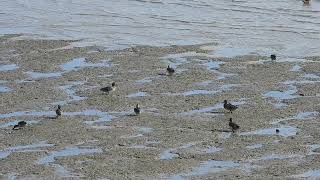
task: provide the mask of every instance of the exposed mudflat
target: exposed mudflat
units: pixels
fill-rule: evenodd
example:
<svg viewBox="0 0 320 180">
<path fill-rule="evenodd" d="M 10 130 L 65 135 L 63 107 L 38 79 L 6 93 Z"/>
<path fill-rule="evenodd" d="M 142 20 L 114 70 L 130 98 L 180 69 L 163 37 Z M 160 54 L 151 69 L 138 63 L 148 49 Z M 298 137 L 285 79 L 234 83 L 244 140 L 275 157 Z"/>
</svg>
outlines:
<svg viewBox="0 0 320 180">
<path fill-rule="evenodd" d="M 252 55 L 215 58 L 214 51 L 215 44 L 184 46 L 154 47 L 144 46 L 114 51 L 106 51 L 100 47 L 73 48 L 69 46 L 70 41 L 38 40 L 18 40 L 17 36 L 11 35 L 0 37 L 0 94 L 1 98 L 0 119 L 0 177 L 6 179 L 61 179 L 65 178 L 84 179 L 200 179 L 235 179 L 308 178 L 312 177 L 320 178 L 320 136 L 319 131 L 320 57 L 306 57 L 294 58 L 278 57 L 277 62 L 271 62 L 268 57 Z M 231 114 L 224 111 L 222 102 L 226 99 L 240 107 Z M 228 120 L 231 116 L 240 127 L 240 131 L 232 134 L 228 126 Z M 24 119 L 28 124 L 24 129 L 13 131 L 11 126 Z M 103 87 L 110 86 L 112 82 L 116 83 L 117 90 L 107 94 L 99 90 Z M 166 68 L 169 63 L 177 72 L 172 76 L 166 76 Z M 63 116 L 55 118 L 55 110 L 58 104 L 62 106 Z M 138 117 L 134 115 L 133 109 L 138 102 L 142 111 Z"/>
</svg>

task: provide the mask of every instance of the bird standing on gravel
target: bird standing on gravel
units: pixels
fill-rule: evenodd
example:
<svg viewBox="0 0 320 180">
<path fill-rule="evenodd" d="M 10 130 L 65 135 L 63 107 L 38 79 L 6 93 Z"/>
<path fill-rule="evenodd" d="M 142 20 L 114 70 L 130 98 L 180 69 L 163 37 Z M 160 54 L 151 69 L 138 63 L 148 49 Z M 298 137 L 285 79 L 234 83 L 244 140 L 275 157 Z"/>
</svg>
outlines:
<svg viewBox="0 0 320 180">
<path fill-rule="evenodd" d="M 100 89 L 102 91 L 108 93 L 116 90 L 116 85 L 114 81 L 111 85 L 112 86 L 108 86 Z"/>
<path fill-rule="evenodd" d="M 136 104 L 136 107 L 134 109 L 135 114 L 138 115 L 140 114 L 140 108 L 138 104 Z"/>
<path fill-rule="evenodd" d="M 227 100 L 224 100 L 224 109 L 225 109 L 231 112 L 232 114 L 232 111 L 236 110 L 238 107 L 238 106 L 230 104 L 232 103 L 227 103 Z"/>
<path fill-rule="evenodd" d="M 174 74 L 173 73 L 176 71 L 168 65 L 167 70 L 167 71 L 170 76 Z"/>
<path fill-rule="evenodd" d="M 58 106 L 55 112 L 56 112 L 56 118 L 57 118 L 62 115 L 62 112 L 61 107 L 59 104 Z"/>
<path fill-rule="evenodd" d="M 232 118 L 230 118 L 229 122 L 229 126 L 232 130 L 233 133 L 240 128 L 240 126 L 233 122 L 232 123 Z"/>
<path fill-rule="evenodd" d="M 304 4 L 305 5 L 309 5 L 311 0 L 302 0 Z"/>
<path fill-rule="evenodd" d="M 271 54 L 270 57 L 272 61 L 275 61 L 276 59 L 276 55 L 275 54 Z"/>
<path fill-rule="evenodd" d="M 27 123 L 24 121 L 19 121 L 17 125 L 14 125 L 13 130 L 18 130 L 26 126 Z"/>
</svg>

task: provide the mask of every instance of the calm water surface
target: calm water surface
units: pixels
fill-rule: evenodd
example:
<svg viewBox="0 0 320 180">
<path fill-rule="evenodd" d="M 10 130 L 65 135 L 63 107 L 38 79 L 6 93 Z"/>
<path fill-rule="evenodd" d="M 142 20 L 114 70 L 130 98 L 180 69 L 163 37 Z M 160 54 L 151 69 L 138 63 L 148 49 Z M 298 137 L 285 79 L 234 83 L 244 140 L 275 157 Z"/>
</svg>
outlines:
<svg viewBox="0 0 320 180">
<path fill-rule="evenodd" d="M 37 38 L 60 39 L 82 39 L 76 46 L 94 45 L 92 44 L 102 45 L 109 49 L 116 49 L 136 45 L 154 45 L 159 46 L 175 44 L 180 45 L 213 42 L 219 43 L 219 48 L 239 48 L 252 49 L 253 53 L 268 55 L 272 52 L 285 56 L 296 56 L 319 55 L 317 51 L 320 47 L 320 0 L 313 0 L 311 6 L 304 6 L 300 0 L 89 0 L 1 0 L 0 19 L 0 34 L 21 33 Z"/>
</svg>

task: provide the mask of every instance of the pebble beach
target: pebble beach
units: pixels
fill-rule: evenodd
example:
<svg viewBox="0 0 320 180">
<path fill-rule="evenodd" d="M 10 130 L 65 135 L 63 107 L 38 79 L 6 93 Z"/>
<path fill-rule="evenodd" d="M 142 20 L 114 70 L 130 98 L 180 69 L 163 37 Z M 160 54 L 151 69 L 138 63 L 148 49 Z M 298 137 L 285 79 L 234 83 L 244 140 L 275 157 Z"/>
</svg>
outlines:
<svg viewBox="0 0 320 180">
<path fill-rule="evenodd" d="M 263 56 L 255 54 L 229 54 L 225 56 L 217 53 L 217 44 L 213 43 L 190 45 L 156 46 L 139 46 L 118 50 L 107 50 L 100 46 L 73 47 L 71 40 L 38 40 L 21 38 L 20 34 L 0 36 L 0 94 L 1 98 L 0 121 L 0 179 L 193 179 L 299 179 L 320 177 L 319 160 L 320 147 L 319 136 L 319 108 L 320 56 L 310 56 L 297 58 L 278 56 L 276 61 L 271 61 L 269 56 Z M 229 113 L 223 107 L 224 99 L 239 107 L 235 112 Z M 240 126 L 239 131 L 232 133 L 228 125 L 230 117 Z M 108 94 L 99 90 L 103 87 L 110 86 L 113 81 L 118 89 Z M 27 121 L 27 126 L 19 130 L 11 130 L 18 121 Z M 172 76 L 166 75 L 166 69 L 169 64 L 176 70 Z M 55 115 L 56 106 L 61 104 L 62 116 L 56 119 Z M 136 116 L 133 110 L 137 103 L 141 108 L 141 114 Z"/>
</svg>

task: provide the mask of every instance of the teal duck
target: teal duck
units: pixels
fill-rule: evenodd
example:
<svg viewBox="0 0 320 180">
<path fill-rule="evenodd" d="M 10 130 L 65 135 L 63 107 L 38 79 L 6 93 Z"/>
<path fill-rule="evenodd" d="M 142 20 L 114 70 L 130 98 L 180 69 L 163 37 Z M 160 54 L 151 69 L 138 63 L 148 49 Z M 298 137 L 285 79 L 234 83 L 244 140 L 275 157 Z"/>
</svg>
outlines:
<svg viewBox="0 0 320 180">
<path fill-rule="evenodd" d="M 233 133 L 240 128 L 240 126 L 233 122 L 232 123 L 232 118 L 230 118 L 229 122 L 229 126 L 232 130 Z"/>
<path fill-rule="evenodd" d="M 168 65 L 167 70 L 167 71 L 169 75 L 174 75 L 172 74 L 176 71 Z"/>
<path fill-rule="evenodd" d="M 108 86 L 100 89 L 102 91 L 108 93 L 112 91 L 115 91 L 116 89 L 116 85 L 114 81 L 111 85 L 112 86 Z"/>
<path fill-rule="evenodd" d="M 136 115 L 140 114 L 140 108 L 138 104 L 136 104 L 136 108 L 135 106 L 134 111 Z"/>
<path fill-rule="evenodd" d="M 232 111 L 236 110 L 238 107 L 239 106 L 233 105 L 232 104 L 227 102 L 227 100 L 224 100 L 224 109 L 225 109 L 231 112 L 232 114 Z"/>
</svg>

